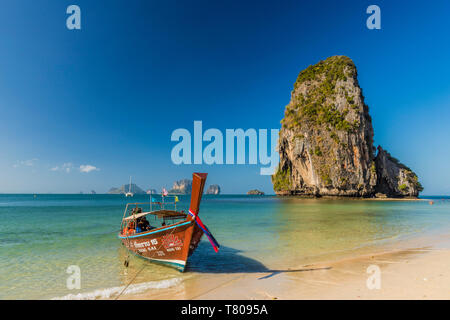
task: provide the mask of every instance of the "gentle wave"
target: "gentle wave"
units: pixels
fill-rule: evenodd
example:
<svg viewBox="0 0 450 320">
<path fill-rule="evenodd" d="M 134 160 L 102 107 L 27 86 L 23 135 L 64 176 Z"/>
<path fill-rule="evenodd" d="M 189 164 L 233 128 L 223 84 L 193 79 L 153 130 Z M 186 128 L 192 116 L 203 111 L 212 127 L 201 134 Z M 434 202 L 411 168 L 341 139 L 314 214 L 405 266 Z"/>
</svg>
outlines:
<svg viewBox="0 0 450 320">
<path fill-rule="evenodd" d="M 115 287 L 103 289 L 99 289 L 91 292 L 74 294 L 69 294 L 65 296 L 61 297 L 56 297 L 51 300 L 84 300 L 107 299 L 113 297 L 121 293 L 125 286 L 121 286 L 119 287 Z M 182 282 L 182 278 L 175 278 L 171 279 L 157 281 L 153 281 L 130 285 L 124 292 L 123 294 L 131 294 L 140 293 L 145 291 L 149 289 L 163 289 L 175 286 Z"/>
</svg>

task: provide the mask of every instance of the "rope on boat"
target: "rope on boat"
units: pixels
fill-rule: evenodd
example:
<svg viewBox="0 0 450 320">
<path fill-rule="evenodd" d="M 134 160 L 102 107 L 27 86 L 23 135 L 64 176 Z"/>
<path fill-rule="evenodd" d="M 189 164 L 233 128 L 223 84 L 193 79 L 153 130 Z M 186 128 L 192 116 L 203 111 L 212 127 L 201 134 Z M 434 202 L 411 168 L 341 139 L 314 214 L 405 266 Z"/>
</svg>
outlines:
<svg viewBox="0 0 450 320">
<path fill-rule="evenodd" d="M 127 257 L 124 263 L 124 265 L 127 269 L 129 265 L 129 261 L 130 255 L 129 250 L 127 250 Z M 127 242 L 129 248 L 129 242 L 128 231 L 127 233 Z"/>
<path fill-rule="evenodd" d="M 118 300 L 120 296 L 124 293 L 126 289 L 130 286 L 140 273 L 147 265 L 145 263 L 142 267 L 135 275 L 132 279 L 117 296 L 114 300 Z M 155 250 L 149 258 L 152 258 L 156 253 L 156 252 L 160 250 L 163 245 L 163 243 L 161 243 L 157 250 Z M 176 228 L 172 228 L 172 230 L 169 234 L 168 232 L 169 235 L 173 233 L 174 232 Z M 129 254 L 129 250 L 131 250 L 127 248 L 128 252 L 128 256 Z M 128 237 L 127 238 L 128 240 Z M 129 245 L 129 242 L 128 243 Z"/>
</svg>

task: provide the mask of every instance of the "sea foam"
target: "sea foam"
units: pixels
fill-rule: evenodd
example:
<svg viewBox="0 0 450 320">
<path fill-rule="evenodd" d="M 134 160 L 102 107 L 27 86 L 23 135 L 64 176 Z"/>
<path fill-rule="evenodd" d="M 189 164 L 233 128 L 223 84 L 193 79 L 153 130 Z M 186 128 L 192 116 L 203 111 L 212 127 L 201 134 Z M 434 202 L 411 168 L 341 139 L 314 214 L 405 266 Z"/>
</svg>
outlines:
<svg viewBox="0 0 450 320">
<path fill-rule="evenodd" d="M 94 291 L 83 293 L 74 294 L 70 294 L 60 297 L 56 297 L 51 300 L 85 300 L 106 299 L 114 297 L 120 293 L 121 293 L 125 286 L 121 286 L 119 287 L 115 287 L 100 289 Z M 145 291 L 149 289 L 163 289 L 175 286 L 182 282 L 182 278 L 174 278 L 158 281 L 153 281 L 135 284 L 131 284 L 122 294 L 131 294 L 140 293 Z"/>
</svg>

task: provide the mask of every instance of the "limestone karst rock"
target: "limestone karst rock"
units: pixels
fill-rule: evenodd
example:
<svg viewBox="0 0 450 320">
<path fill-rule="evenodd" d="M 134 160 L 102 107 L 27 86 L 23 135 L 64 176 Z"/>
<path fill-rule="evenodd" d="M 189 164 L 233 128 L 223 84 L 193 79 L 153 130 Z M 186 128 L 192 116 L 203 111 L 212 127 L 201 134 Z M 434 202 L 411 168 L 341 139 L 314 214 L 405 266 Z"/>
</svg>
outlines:
<svg viewBox="0 0 450 320">
<path fill-rule="evenodd" d="M 417 196 L 419 188 L 408 185 L 406 190 L 402 185 L 402 192 L 387 192 L 392 189 L 392 181 L 387 184 L 384 188 L 377 184 L 379 179 L 385 175 L 381 174 L 383 166 L 381 158 L 376 165 L 373 138 L 374 133 L 368 107 L 365 103 L 363 94 L 357 79 L 357 70 L 352 60 L 344 56 L 333 56 L 301 71 L 294 85 L 290 102 L 286 107 L 279 138 L 280 164 L 272 179 L 275 192 L 280 195 L 337 196 L 370 197 L 384 190 L 391 196 Z"/>
<path fill-rule="evenodd" d="M 419 193 L 423 189 L 420 183 L 419 183 L 417 175 L 409 168 L 402 164 L 379 146 L 378 149 L 378 153 L 375 159 L 375 162 L 377 170 L 377 184 L 376 189 L 377 193 L 383 194 L 389 197 L 417 197 Z"/>
<path fill-rule="evenodd" d="M 190 194 L 192 190 L 192 180 L 188 179 L 184 179 L 174 182 L 172 189 L 170 190 L 169 191 L 170 194 Z"/>
<path fill-rule="evenodd" d="M 215 184 L 214 185 L 210 185 L 207 189 L 205 193 L 206 194 L 212 194 L 216 195 L 220 194 L 221 190 L 219 185 Z"/>
<path fill-rule="evenodd" d="M 251 189 L 253 190 L 249 190 L 247 193 L 247 195 L 265 195 L 265 193 L 261 191 L 256 189 Z"/>
</svg>

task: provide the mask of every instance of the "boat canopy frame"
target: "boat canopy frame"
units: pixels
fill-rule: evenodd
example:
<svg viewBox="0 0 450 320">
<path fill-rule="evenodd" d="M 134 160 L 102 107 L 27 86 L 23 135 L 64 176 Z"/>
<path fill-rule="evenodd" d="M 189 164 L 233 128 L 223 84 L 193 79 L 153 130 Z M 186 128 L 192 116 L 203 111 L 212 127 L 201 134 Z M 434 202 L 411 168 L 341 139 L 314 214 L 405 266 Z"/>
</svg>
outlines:
<svg viewBox="0 0 450 320">
<path fill-rule="evenodd" d="M 162 201 L 154 201 L 152 197 L 150 197 L 150 202 L 143 202 L 127 203 L 124 212 L 122 219 L 121 227 L 121 231 L 127 223 L 131 221 L 137 222 L 137 219 L 148 215 L 152 215 L 156 218 L 161 219 L 165 222 L 167 220 L 173 220 L 169 225 L 176 224 L 175 220 L 187 220 L 188 215 L 182 211 L 176 211 L 177 201 L 178 203 L 177 196 L 168 196 L 162 196 Z M 144 211 L 137 212 L 138 210 L 133 209 L 140 209 L 145 206 L 149 206 L 149 211 Z M 169 205 L 174 205 L 174 210 L 166 209 L 166 206 L 171 206 Z M 166 198 L 170 198 L 173 197 L 174 201 L 166 201 Z M 153 206 L 157 206 L 160 207 L 156 210 L 153 210 Z"/>
<path fill-rule="evenodd" d="M 138 213 L 137 214 L 133 214 L 123 218 L 124 221 L 128 221 L 142 217 L 150 214 L 153 215 L 157 215 L 159 219 L 160 218 L 179 219 L 186 219 L 188 215 L 182 212 L 181 212 L 170 210 L 166 210 L 162 209 L 162 210 L 151 211 Z"/>
</svg>

